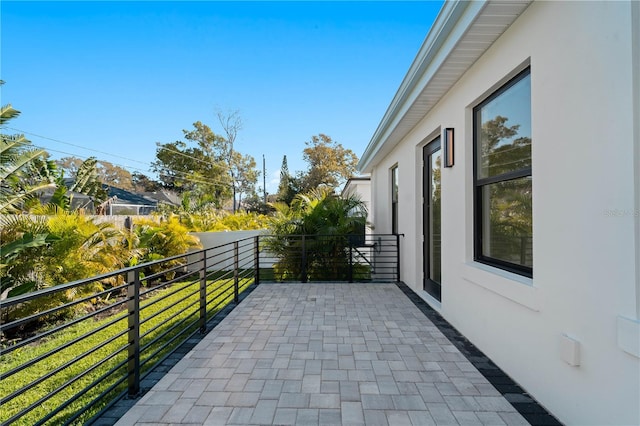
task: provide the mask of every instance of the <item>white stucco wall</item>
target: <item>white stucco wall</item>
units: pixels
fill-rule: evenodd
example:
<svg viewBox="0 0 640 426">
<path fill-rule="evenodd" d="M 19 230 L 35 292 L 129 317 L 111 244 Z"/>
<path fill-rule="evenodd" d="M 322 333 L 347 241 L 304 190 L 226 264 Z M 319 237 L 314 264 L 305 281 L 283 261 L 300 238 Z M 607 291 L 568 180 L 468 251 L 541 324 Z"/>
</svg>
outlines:
<svg viewBox="0 0 640 426">
<path fill-rule="evenodd" d="M 367 220 L 370 224 L 374 224 L 374 213 L 371 208 L 371 204 L 372 194 L 370 177 L 365 179 L 357 178 L 351 179 L 347 182 L 342 192 L 342 196 L 346 196 L 353 195 L 358 197 L 364 204 L 367 210 Z"/>
<path fill-rule="evenodd" d="M 442 315 L 562 421 L 568 424 L 640 424 L 639 296 L 637 270 L 639 244 L 638 225 L 639 174 L 638 95 L 631 90 L 638 87 L 637 51 L 632 54 L 632 37 L 638 37 L 638 5 L 627 2 L 534 2 L 474 65 L 427 116 L 405 137 L 401 144 L 375 165 L 372 175 L 373 204 L 376 232 L 391 232 L 390 168 L 398 163 L 402 277 L 405 282 L 440 311 Z M 534 279 L 528 279 L 473 262 L 473 225 L 472 108 L 527 65 L 531 65 L 534 256 Z M 455 127 L 455 167 L 442 171 L 442 304 L 433 301 L 422 289 L 422 147 L 447 127 Z M 562 355 L 563 334 L 579 341 L 580 366 L 570 366 Z"/>
</svg>

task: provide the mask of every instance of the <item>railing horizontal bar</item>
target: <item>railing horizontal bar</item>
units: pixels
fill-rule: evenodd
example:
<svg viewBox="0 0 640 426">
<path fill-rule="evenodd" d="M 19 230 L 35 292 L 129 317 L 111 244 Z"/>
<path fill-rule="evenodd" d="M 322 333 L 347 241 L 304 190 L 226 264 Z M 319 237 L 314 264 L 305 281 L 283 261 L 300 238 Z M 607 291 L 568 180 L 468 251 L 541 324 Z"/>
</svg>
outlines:
<svg viewBox="0 0 640 426">
<path fill-rule="evenodd" d="M 143 334 L 139 335 L 141 339 L 147 336 L 154 331 L 161 327 L 165 325 L 164 323 L 160 323 Z M 143 324 L 152 318 L 162 313 L 164 313 L 169 309 L 165 309 L 156 313 L 152 316 L 147 318 L 143 321 L 141 321 L 141 325 Z M 199 304 L 200 300 L 196 300 L 185 307 L 180 311 L 183 312 L 195 305 Z M 199 288 L 196 292 L 178 301 L 176 301 L 174 305 L 169 308 L 173 308 L 176 304 L 181 302 L 198 293 L 199 293 Z M 198 311 L 193 311 L 196 312 Z M 191 315 L 194 313 L 190 314 Z"/>
<path fill-rule="evenodd" d="M 128 378 L 124 375 L 88 403 L 86 407 L 90 408 L 115 389 L 124 382 Z M 126 390 L 121 392 L 109 403 L 84 424 L 91 424 L 105 412 L 108 408 L 112 407 L 114 403 L 126 394 Z M 88 410 L 83 410 L 75 413 L 73 416 L 66 420 L 65 425 L 71 424 L 79 417 Z"/>
<path fill-rule="evenodd" d="M 187 332 L 189 328 L 184 328 L 184 329 L 171 338 L 161 347 L 152 353 L 145 359 L 140 361 L 140 365 L 142 366 L 155 356 L 155 355 L 163 350 L 171 343 L 185 332 Z M 185 323 L 187 319 L 188 319 L 198 313 L 196 311 L 183 319 L 166 331 L 163 335 L 159 336 L 150 342 L 140 347 L 142 352 L 143 349 L 148 349 L 152 344 L 157 342 L 161 337 L 165 337 L 170 331 L 174 330 L 177 326 Z M 192 321 L 190 325 L 197 325 L 197 319 L 196 321 Z"/>
<path fill-rule="evenodd" d="M 64 304 L 60 306 L 25 317 L 2 325 L 0 325 L 0 330 L 5 332 L 18 326 L 34 321 L 43 316 L 49 315 L 62 310 L 69 308 L 78 304 L 83 303 L 100 296 L 126 287 L 126 285 L 122 285 L 117 287 L 102 291 Z M 6 304 L 3 308 L 7 308 Z"/>
<path fill-rule="evenodd" d="M 4 308 L 27 302 L 33 300 L 49 295 L 64 291 L 87 284 L 105 280 L 112 277 L 117 276 L 122 274 L 122 270 L 116 271 L 84 279 L 62 284 L 47 288 L 38 290 L 9 298 L 3 300 L 3 306 Z"/>
<path fill-rule="evenodd" d="M 229 262 L 233 260 L 233 254 L 232 252 L 229 256 L 221 259 L 217 259 L 217 261 L 208 262 L 210 261 L 208 260 L 212 260 L 214 256 L 210 258 L 207 258 L 207 263 L 209 268 L 214 268 L 219 265 L 225 265 Z M 230 254 L 228 253 L 223 253 L 226 254 Z"/>
<path fill-rule="evenodd" d="M 156 284 L 151 287 L 145 287 L 144 291 L 143 292 L 141 287 L 140 297 L 141 295 L 141 297 L 151 293 L 153 293 L 171 286 L 171 285 L 176 283 L 177 282 L 182 282 L 181 279 L 185 278 L 184 276 L 180 276 L 170 280 Z M 140 279 L 141 282 L 145 281 L 145 279 Z"/>
<path fill-rule="evenodd" d="M 221 305 L 225 304 L 229 299 L 233 299 L 233 293 L 230 293 L 227 295 L 216 304 L 211 307 L 212 310 L 214 310 L 220 306 Z M 210 303 L 214 300 L 209 301 L 211 302 L 207 302 L 207 306 L 209 307 Z M 218 299 L 213 299 L 216 300 Z"/>
<path fill-rule="evenodd" d="M 39 420 L 38 425 L 43 424 L 52 417 L 60 412 L 69 405 L 75 401 L 87 391 L 104 380 L 118 370 L 126 365 L 127 360 L 124 360 L 113 367 L 107 372 L 100 376 L 71 398 L 66 401 L 57 408 L 55 412 L 51 412 L 50 414 Z M 114 383 L 118 384 L 121 383 L 126 379 L 126 375 L 119 379 Z M 105 359 L 100 363 L 102 364 L 109 359 Z M 69 424 L 68 420 L 65 424 Z M 81 413 L 85 411 L 79 412 Z"/>
<path fill-rule="evenodd" d="M 185 284 L 174 290 L 170 291 L 155 299 L 145 304 L 140 306 L 140 310 L 142 311 L 160 302 L 165 300 L 167 298 L 183 291 L 189 287 L 197 284 L 198 280 L 190 282 Z"/>
<path fill-rule="evenodd" d="M 31 366 L 36 364 L 52 355 L 57 353 L 61 350 L 71 346 L 90 336 L 107 328 L 124 319 L 125 315 L 121 317 L 117 317 L 89 332 L 77 337 L 61 346 L 51 350 L 7 372 L 0 374 L 3 380 Z M 118 334 L 118 337 L 126 333 L 126 329 Z M 0 405 L 2 405 L 1 400 Z"/>
<path fill-rule="evenodd" d="M 0 349 L 0 356 L 5 355 L 19 348 L 29 344 L 37 341 L 44 337 L 54 334 L 67 328 L 73 325 L 77 324 L 86 320 L 94 316 L 100 312 L 96 311 L 90 314 L 80 317 L 67 323 L 62 324 L 39 334 L 26 339 L 15 344 L 9 347 L 4 349 Z M 109 306 L 109 308 L 103 308 L 99 311 L 102 312 L 113 308 L 113 306 L 122 304 L 126 301 L 120 301 Z"/>
<path fill-rule="evenodd" d="M 101 344 L 90 349 L 61 365 L 53 370 L 49 371 L 43 376 L 42 376 L 10 394 L 0 400 L 0 407 L 23 393 L 27 390 L 41 383 L 47 379 L 54 376 L 60 372 L 66 369 L 94 352 L 94 350 L 98 349 L 116 340 L 124 334 L 126 334 L 126 331 L 112 337 L 101 343 Z M 50 352 L 45 358 L 51 355 Z"/>
<path fill-rule="evenodd" d="M 126 345 L 117 352 L 113 353 L 99 362 L 89 368 L 84 374 L 76 376 L 66 382 L 65 383 L 30 405 L 25 409 L 8 420 L 7 423 L 11 423 L 20 417 L 36 408 L 38 406 L 70 385 L 74 383 L 82 377 L 118 354 L 122 350 L 126 349 Z M 53 411 L 46 417 L 50 418 L 50 416 L 54 415 L 61 411 L 66 405 L 62 404 Z M 80 393 L 73 398 L 79 398 Z M 37 424 L 42 424 L 42 419 L 41 421 Z"/>
<path fill-rule="evenodd" d="M 185 268 L 185 264 L 178 264 L 180 265 L 175 265 L 167 269 L 165 269 L 159 272 L 148 275 L 141 279 L 141 281 L 146 281 L 147 283 L 151 282 L 156 279 L 165 277 L 167 274 L 181 270 Z M 184 276 L 176 274 L 178 279 Z M 173 281 L 173 279 L 172 279 L 168 281 Z"/>
<path fill-rule="evenodd" d="M 219 282 L 221 283 L 217 286 L 210 286 L 211 290 L 207 292 L 207 297 L 211 295 L 220 290 L 222 290 L 225 292 L 232 289 L 233 287 L 233 278 L 231 278 L 226 280 Z M 225 286 L 229 286 L 227 287 L 225 289 Z"/>
<path fill-rule="evenodd" d="M 206 277 L 207 277 L 208 280 L 213 275 L 220 272 L 225 272 L 220 276 L 215 277 L 215 281 L 221 280 L 233 275 L 233 271 L 232 270 L 226 271 L 228 270 L 217 270 L 219 271 L 208 272 Z"/>
</svg>

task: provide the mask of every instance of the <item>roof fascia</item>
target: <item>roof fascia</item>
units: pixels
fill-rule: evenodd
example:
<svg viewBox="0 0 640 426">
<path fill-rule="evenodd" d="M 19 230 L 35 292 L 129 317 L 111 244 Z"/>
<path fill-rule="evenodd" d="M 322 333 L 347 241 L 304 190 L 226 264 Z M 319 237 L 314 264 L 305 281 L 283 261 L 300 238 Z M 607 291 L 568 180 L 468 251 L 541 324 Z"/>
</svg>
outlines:
<svg viewBox="0 0 640 426">
<path fill-rule="evenodd" d="M 447 1 L 443 6 L 393 99 L 376 130 L 357 166 L 358 172 L 371 172 L 372 162 L 393 131 L 409 110 L 420 94 L 438 71 L 445 60 L 453 51 L 455 47 L 487 4 L 487 0 L 479 1 Z"/>
</svg>

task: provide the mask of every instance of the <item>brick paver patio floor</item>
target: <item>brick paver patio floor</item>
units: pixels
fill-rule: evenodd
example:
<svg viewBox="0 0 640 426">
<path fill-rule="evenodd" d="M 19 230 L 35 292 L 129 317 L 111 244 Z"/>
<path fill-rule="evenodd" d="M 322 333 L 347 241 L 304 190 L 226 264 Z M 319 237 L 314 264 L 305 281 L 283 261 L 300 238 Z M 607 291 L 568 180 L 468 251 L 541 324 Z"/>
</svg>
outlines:
<svg viewBox="0 0 640 426">
<path fill-rule="evenodd" d="M 247 425 L 255 424 L 338 425 L 370 425 L 529 424 L 514 408 L 406 296 L 395 284 L 261 284 L 125 414 L 116 425 L 174 424 Z"/>
</svg>

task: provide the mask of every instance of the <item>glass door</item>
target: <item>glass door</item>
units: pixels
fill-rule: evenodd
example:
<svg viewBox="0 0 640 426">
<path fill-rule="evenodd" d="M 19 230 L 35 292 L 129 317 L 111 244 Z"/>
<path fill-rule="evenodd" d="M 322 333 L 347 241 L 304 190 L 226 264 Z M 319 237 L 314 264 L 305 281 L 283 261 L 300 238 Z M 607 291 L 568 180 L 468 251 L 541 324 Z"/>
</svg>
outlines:
<svg viewBox="0 0 640 426">
<path fill-rule="evenodd" d="M 423 250 L 424 256 L 423 263 L 424 290 L 436 299 L 441 302 L 441 173 L 442 159 L 440 137 L 423 147 Z"/>
</svg>

